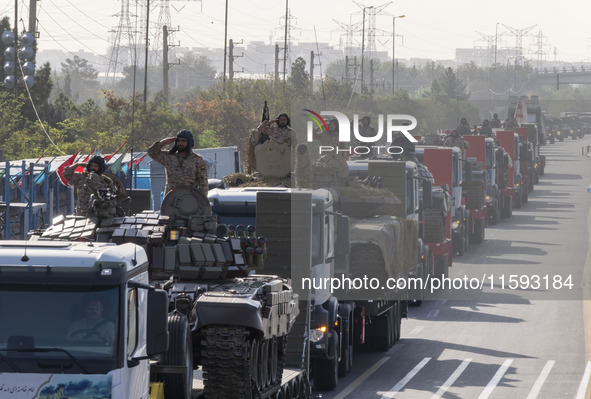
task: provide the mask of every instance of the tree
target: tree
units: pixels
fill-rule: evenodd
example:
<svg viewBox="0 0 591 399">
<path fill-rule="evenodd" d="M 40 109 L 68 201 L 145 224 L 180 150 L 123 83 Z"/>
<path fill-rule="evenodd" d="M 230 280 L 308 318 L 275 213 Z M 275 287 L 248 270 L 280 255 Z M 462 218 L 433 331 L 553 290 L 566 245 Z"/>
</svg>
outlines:
<svg viewBox="0 0 591 399">
<path fill-rule="evenodd" d="M 67 96 L 76 99 L 92 97 L 99 85 L 98 79 L 98 71 L 86 60 L 75 55 L 73 59 L 66 59 L 66 63 L 61 63 L 62 72 L 65 76 L 65 86 L 64 91 Z"/>
<path fill-rule="evenodd" d="M 432 94 L 437 99 L 441 101 L 455 100 L 460 101 L 468 100 L 470 94 L 466 92 L 467 85 L 462 80 L 458 79 L 452 68 L 448 67 L 442 75 L 433 80 L 431 87 Z"/>
<path fill-rule="evenodd" d="M 309 89 L 309 74 L 306 70 L 306 61 L 302 57 L 298 57 L 292 64 L 290 76 L 288 78 L 288 83 L 301 95 L 307 93 Z"/>
</svg>

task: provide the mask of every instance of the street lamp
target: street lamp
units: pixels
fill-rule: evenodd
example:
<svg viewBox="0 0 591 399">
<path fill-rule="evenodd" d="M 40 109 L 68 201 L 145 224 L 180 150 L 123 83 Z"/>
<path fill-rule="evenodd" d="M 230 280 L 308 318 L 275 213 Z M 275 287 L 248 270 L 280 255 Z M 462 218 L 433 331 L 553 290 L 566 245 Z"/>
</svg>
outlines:
<svg viewBox="0 0 591 399">
<path fill-rule="evenodd" d="M 405 15 L 401 15 L 399 16 L 393 16 L 393 48 L 392 63 L 393 61 L 392 70 L 392 94 L 396 93 L 395 92 L 395 72 L 396 68 L 395 51 L 395 43 L 396 39 L 395 28 L 395 20 L 398 18 L 405 18 Z"/>
</svg>

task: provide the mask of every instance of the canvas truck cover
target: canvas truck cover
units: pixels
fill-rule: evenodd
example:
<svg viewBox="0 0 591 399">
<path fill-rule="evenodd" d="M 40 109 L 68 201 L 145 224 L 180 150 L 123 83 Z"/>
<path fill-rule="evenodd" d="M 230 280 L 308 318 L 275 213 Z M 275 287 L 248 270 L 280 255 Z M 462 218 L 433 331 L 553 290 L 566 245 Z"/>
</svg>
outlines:
<svg viewBox="0 0 591 399">
<path fill-rule="evenodd" d="M 414 219 L 401 219 L 396 217 L 384 215 L 372 218 L 358 220 L 352 219 L 350 225 L 350 234 L 351 250 L 354 251 L 356 245 L 365 244 L 373 244 L 379 247 L 383 256 L 386 267 L 387 277 L 396 278 L 407 277 L 411 268 L 416 264 L 418 247 L 418 222 Z M 372 270 L 368 259 L 367 269 L 368 275 Z"/>
</svg>

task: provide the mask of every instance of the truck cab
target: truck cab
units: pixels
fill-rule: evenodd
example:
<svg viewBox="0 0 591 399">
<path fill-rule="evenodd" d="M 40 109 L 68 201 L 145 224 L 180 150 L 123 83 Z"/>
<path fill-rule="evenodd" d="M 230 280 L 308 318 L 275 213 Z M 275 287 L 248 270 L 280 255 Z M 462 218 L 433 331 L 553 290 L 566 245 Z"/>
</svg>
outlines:
<svg viewBox="0 0 591 399">
<path fill-rule="evenodd" d="M 332 293 L 333 287 L 327 282 L 337 274 L 349 275 L 348 254 L 348 218 L 334 211 L 334 199 L 331 191 L 324 189 L 311 190 L 276 187 L 245 187 L 210 190 L 208 197 L 213 210 L 220 222 L 237 226 L 241 224 L 255 226 L 258 233 L 268 238 L 267 245 L 274 250 L 268 252 L 264 267 L 265 273 L 271 273 L 294 280 L 294 290 L 304 299 L 309 296 L 311 313 L 309 329 L 305 336 L 309 337 L 311 373 L 316 389 L 335 389 L 340 369 L 350 367 L 348 356 L 352 356 L 352 337 L 348 330 L 352 327 L 353 308 L 343 316 L 336 297 Z M 292 255 L 291 245 L 297 245 L 298 241 L 310 247 L 311 269 L 299 267 L 296 259 L 286 262 Z M 278 233 L 277 225 L 294 226 L 289 237 Z M 295 232 L 302 226 L 307 224 L 306 231 Z M 301 195 L 309 199 L 299 201 Z M 290 269 L 283 267 L 291 263 Z"/>
<path fill-rule="evenodd" d="M 0 326 L 0 385 L 6 388 L 51 396 L 60 395 L 67 397 L 81 394 L 74 389 L 83 389 L 86 396 L 118 398 L 148 398 L 150 390 L 149 358 L 166 351 L 168 341 L 167 320 L 168 298 L 166 292 L 148 286 L 148 259 L 143 249 L 135 244 L 120 245 L 100 243 L 25 241 L 0 241 Z M 93 326 L 89 320 L 92 312 L 99 312 L 102 320 Z M 101 312 L 87 305 L 100 303 Z"/>
</svg>

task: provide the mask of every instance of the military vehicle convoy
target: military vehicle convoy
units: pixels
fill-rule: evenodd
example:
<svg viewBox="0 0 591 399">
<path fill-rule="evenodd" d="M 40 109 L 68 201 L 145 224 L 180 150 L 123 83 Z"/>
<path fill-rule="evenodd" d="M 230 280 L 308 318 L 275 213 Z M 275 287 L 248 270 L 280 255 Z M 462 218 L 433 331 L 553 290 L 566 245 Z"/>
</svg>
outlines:
<svg viewBox="0 0 591 399">
<path fill-rule="evenodd" d="M 303 334 L 288 345 L 287 338 L 300 311 L 298 299 L 287 279 L 272 275 L 250 274 L 253 269 L 263 270 L 266 247 L 264 237 L 256 236 L 254 230 L 231 232 L 216 220 L 206 198 L 196 190 L 179 190 L 164 197 L 161 214 L 147 211 L 130 217 L 99 218 L 64 217 L 45 231 L 35 232 L 29 241 L 0 242 L 0 323 L 5 327 L 0 334 L 0 384 L 51 390 L 42 384 L 69 384 L 80 380 L 80 374 L 104 388 L 112 398 L 147 398 L 151 381 L 153 390 L 163 389 L 165 398 L 192 398 L 193 369 L 202 365 L 204 392 L 206 398 L 309 397 L 310 387 L 302 359 L 307 350 Z M 106 320 L 114 326 L 113 338 L 104 341 L 94 326 L 69 339 L 64 338 L 68 324 L 85 314 L 78 309 L 92 297 L 102 301 Z M 310 248 L 299 247 L 297 254 L 310 254 Z M 311 197 L 303 199 L 311 210 Z M 309 264 L 302 263 L 301 270 L 309 270 Z M 288 258 L 281 265 L 290 268 Z"/>
</svg>

